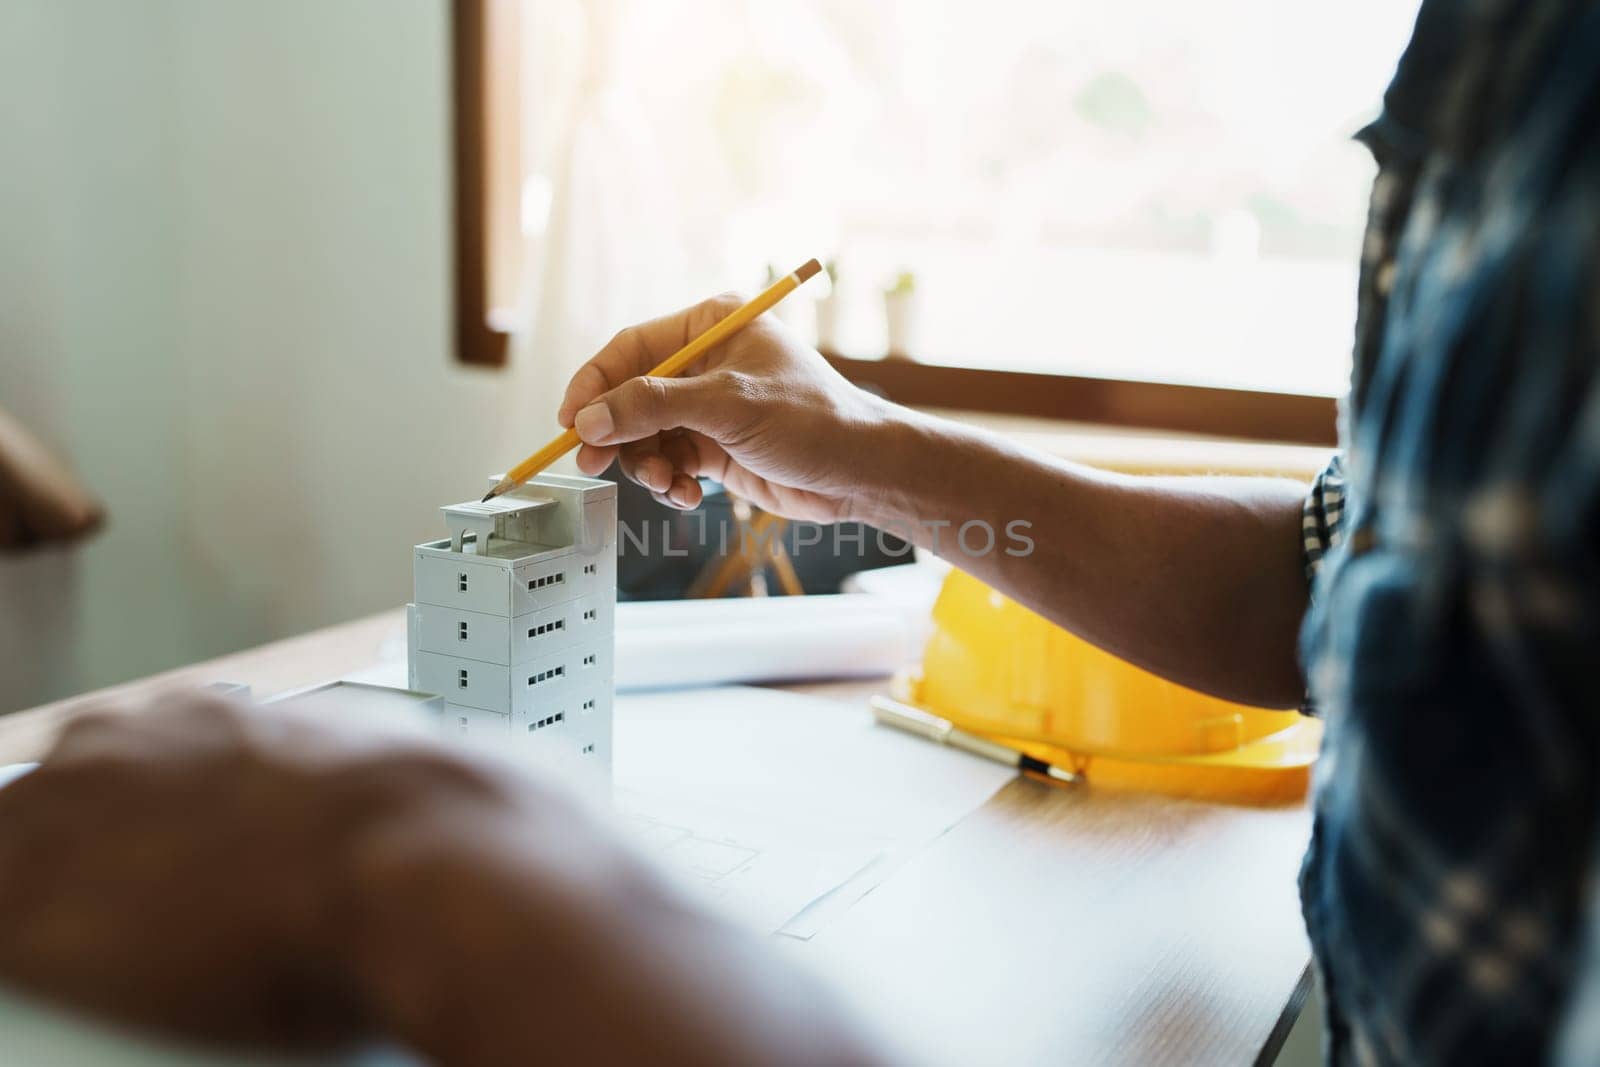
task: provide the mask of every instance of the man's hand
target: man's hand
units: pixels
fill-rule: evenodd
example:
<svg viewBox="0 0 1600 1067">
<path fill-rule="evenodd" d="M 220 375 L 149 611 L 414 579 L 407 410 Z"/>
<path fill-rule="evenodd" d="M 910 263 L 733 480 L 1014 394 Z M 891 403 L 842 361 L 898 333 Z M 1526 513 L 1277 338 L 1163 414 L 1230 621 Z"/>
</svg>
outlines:
<svg viewBox="0 0 1600 1067">
<path fill-rule="evenodd" d="M 865 1049 L 818 988 L 783 965 L 764 944 L 691 908 L 585 808 L 509 767 L 394 728 L 350 720 L 337 704 L 255 708 L 202 694 L 174 694 L 148 705 L 94 710 L 73 721 L 37 770 L 0 790 L 0 982 L 140 1028 L 181 1037 L 286 1049 L 328 1048 L 371 1039 L 393 1040 L 437 1062 L 475 1067 L 550 1062 L 816 1063 L 865 1059 Z"/>
<path fill-rule="evenodd" d="M 339 725 L 335 707 L 321 723 L 301 709 L 251 709 L 211 695 L 181 693 L 162 698 L 159 707 L 121 707 L 90 711 L 70 723 L 40 768 L 0 791 L 0 977 L 26 990 L 139 1026 L 210 1039 L 297 1046 L 351 1038 L 374 1026 L 373 1008 L 341 948 L 360 911 L 362 849 L 389 826 L 512 807 L 511 789 L 478 768 L 415 738 Z"/>
<path fill-rule="evenodd" d="M 829 522 L 850 518 L 860 502 L 853 498 L 874 491 L 874 474 L 897 409 L 858 389 L 833 370 L 817 352 L 794 339 L 774 316 L 764 315 L 709 353 L 685 378 L 645 378 L 646 372 L 743 303 L 737 296 L 724 294 L 678 313 L 623 330 L 580 370 L 569 385 L 557 418 L 563 426 L 575 426 L 584 443 L 577 456 L 579 468 L 596 475 L 618 458 L 623 473 L 670 507 L 693 508 L 701 502 L 697 476 L 709 476 L 768 511 L 801 520 Z"/>
<path fill-rule="evenodd" d="M 14 550 L 76 540 L 93 532 L 103 522 L 103 510 L 60 461 L 4 412 L 0 412 L 0 550 Z"/>
</svg>

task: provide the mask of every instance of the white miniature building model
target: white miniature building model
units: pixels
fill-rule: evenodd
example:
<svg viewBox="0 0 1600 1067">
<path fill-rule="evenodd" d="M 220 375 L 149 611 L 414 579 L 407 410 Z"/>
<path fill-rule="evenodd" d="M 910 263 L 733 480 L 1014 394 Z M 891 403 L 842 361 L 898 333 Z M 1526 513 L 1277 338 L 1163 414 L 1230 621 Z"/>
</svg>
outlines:
<svg viewBox="0 0 1600 1067">
<path fill-rule="evenodd" d="M 487 502 L 470 502 L 443 507 L 450 538 L 418 545 L 414 549 L 414 603 L 408 605 L 409 687 L 443 696 L 447 728 L 481 740 L 504 740 L 543 762 L 581 758 L 609 769 L 611 761 L 614 625 L 616 594 L 616 486 L 608 481 L 548 474 Z"/>
</svg>

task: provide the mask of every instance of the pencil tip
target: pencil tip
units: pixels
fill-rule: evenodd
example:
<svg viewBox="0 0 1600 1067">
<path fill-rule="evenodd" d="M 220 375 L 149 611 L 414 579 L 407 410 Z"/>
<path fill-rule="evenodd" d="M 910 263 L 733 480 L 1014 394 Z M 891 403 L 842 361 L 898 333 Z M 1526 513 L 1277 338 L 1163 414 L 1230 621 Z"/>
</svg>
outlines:
<svg viewBox="0 0 1600 1067">
<path fill-rule="evenodd" d="M 804 264 L 795 272 L 799 282 L 803 283 L 821 271 L 821 266 L 818 260 L 814 258 L 809 260 Z"/>
<path fill-rule="evenodd" d="M 492 490 L 485 494 L 480 502 L 487 502 L 492 499 L 497 495 L 495 490 Z"/>
</svg>

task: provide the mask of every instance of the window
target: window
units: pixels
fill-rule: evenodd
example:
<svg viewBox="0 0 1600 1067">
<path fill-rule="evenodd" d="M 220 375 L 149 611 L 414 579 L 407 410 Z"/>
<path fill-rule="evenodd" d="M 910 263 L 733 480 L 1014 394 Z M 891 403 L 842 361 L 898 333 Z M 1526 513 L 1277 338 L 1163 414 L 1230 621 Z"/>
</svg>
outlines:
<svg viewBox="0 0 1600 1067">
<path fill-rule="evenodd" d="M 1407 35 L 1417 3 L 1358 0 L 1320 14 L 1266 0 L 1201 5 L 1155 0 L 1108 5 L 1082 0 L 890 0 L 762 2 L 758 0 L 457 0 L 458 38 L 458 133 L 480 137 L 457 153 L 476 212 L 462 215 L 462 238 L 502 295 L 577 268 L 560 242 L 625 231 L 636 255 L 618 285 L 636 287 L 653 312 L 725 288 L 754 289 L 765 270 L 818 254 L 833 261 L 836 294 L 820 309 L 793 297 L 785 310 L 849 376 L 905 402 L 1327 443 L 1333 439 L 1333 401 L 1349 375 L 1358 250 L 1372 163 L 1349 136 L 1373 113 Z M 513 324 L 546 312 L 490 302 L 462 308 L 462 318 Z M 897 307 L 911 309 L 910 361 L 884 360 Z M 522 240 L 503 248 L 508 225 Z"/>
</svg>

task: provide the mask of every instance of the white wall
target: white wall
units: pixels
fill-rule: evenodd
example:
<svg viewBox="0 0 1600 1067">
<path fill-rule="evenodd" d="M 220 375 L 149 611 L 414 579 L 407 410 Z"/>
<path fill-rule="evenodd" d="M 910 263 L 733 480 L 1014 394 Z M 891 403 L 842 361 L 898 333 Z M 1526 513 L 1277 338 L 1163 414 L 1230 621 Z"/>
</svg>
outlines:
<svg viewBox="0 0 1600 1067">
<path fill-rule="evenodd" d="M 188 591 L 171 519 L 181 504 L 181 435 L 175 422 L 177 370 L 173 357 L 171 156 L 173 144 L 164 11 L 128 5 L 24 3 L 0 6 L 0 142 L 7 146 L 0 174 L 0 401 L 73 459 L 113 507 L 113 527 L 89 552 L 0 562 L 0 708 L 68 691 L 84 680 L 105 680 L 173 661 L 193 646 Z"/>
<path fill-rule="evenodd" d="M 445 0 L 240 0 L 7 0 L 0 12 L 0 252 L 0 402 L 63 449 L 110 506 L 111 526 L 82 551 L 0 562 L 0 710 L 14 708 L 405 602 L 409 585 L 409 545 L 435 532 L 438 504 L 467 497 L 530 438 L 510 425 L 515 378 L 457 369 L 451 353 L 448 26 Z"/>
<path fill-rule="evenodd" d="M 176 38 L 183 132 L 178 248 L 184 274 L 179 303 L 188 423 L 188 479 L 197 497 L 189 551 L 231 604 L 267 632 L 284 633 L 404 602 L 410 584 L 409 546 L 439 529 L 436 507 L 479 492 L 482 477 L 508 457 L 497 445 L 500 375 L 458 371 L 451 350 L 450 160 L 446 6 L 440 2 L 219 4 L 186 2 Z"/>
</svg>

